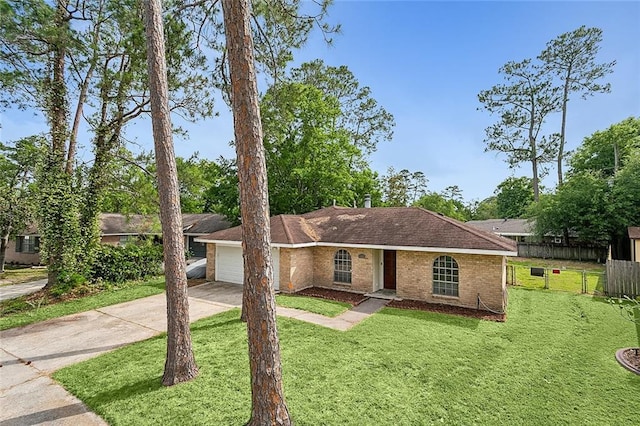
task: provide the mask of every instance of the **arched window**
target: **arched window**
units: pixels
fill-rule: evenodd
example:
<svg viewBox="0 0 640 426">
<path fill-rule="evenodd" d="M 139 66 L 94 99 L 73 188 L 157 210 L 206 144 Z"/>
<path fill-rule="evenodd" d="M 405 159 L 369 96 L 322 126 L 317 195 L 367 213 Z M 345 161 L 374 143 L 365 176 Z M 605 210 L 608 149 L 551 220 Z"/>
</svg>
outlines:
<svg viewBox="0 0 640 426">
<path fill-rule="evenodd" d="M 336 252 L 334 256 L 334 281 L 341 283 L 346 283 L 350 284 L 352 275 L 352 265 L 351 256 L 347 250 L 341 249 Z"/>
<path fill-rule="evenodd" d="M 433 295 L 442 295 L 458 297 L 459 275 L 459 270 L 457 262 L 451 256 L 441 256 L 436 258 L 433 264 Z"/>
</svg>

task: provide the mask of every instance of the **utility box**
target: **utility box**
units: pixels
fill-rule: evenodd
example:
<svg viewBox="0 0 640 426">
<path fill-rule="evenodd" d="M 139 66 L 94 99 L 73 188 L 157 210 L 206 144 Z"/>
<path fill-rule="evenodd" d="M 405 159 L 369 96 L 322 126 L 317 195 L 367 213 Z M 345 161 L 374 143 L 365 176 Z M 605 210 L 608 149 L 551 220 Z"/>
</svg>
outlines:
<svg viewBox="0 0 640 426">
<path fill-rule="evenodd" d="M 544 277 L 545 275 L 545 268 L 531 267 L 531 276 Z"/>
</svg>

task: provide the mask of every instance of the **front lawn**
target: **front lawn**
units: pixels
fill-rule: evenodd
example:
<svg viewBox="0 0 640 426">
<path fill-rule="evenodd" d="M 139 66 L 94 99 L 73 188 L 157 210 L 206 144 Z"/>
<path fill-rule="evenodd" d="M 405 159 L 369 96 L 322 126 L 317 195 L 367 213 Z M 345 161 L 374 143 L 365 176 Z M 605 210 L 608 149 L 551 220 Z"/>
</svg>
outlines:
<svg viewBox="0 0 640 426">
<path fill-rule="evenodd" d="M 96 289 L 97 293 L 86 296 L 79 295 L 71 300 L 61 301 L 51 300 L 49 296 L 38 293 L 0 302 L 0 330 L 22 326 L 46 320 L 99 308 L 161 293 L 164 291 L 165 282 L 164 277 L 159 277 L 140 282 L 132 281 L 117 285 L 111 285 L 100 290 Z"/>
<path fill-rule="evenodd" d="M 37 267 L 21 266 L 5 265 L 5 271 L 0 274 L 0 286 L 24 283 L 43 279 L 47 278 L 47 271 L 46 267 Z"/>
<path fill-rule="evenodd" d="M 348 303 L 322 299 L 293 295 L 279 294 L 275 296 L 277 305 L 285 307 L 298 309 L 331 317 L 335 317 L 350 309 L 352 305 Z"/>
<path fill-rule="evenodd" d="M 617 349 L 640 344 L 634 324 L 626 321 L 603 300 L 569 293 L 550 293 L 511 288 L 507 322 L 499 323 L 433 313 L 386 308 L 347 332 L 341 332 L 287 318 L 278 318 L 286 397 L 294 422 L 299 425 L 527 424 L 635 424 L 640 416 L 638 397 L 640 378 L 619 366 L 613 356 Z M 239 321 L 239 311 L 235 310 L 199 321 L 192 326 L 194 346 L 201 374 L 194 381 L 169 388 L 160 385 L 166 347 L 165 336 L 160 336 L 58 371 L 54 377 L 112 425 L 199 424 L 239 425 L 247 422 L 250 410 L 250 394 L 245 325 Z"/>
</svg>

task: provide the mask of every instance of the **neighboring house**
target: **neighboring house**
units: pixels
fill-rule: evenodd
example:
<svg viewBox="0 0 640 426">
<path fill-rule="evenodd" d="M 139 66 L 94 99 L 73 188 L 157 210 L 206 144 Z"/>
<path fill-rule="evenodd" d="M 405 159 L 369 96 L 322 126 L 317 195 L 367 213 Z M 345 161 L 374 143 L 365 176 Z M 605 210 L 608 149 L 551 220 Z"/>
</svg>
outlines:
<svg viewBox="0 0 640 426">
<path fill-rule="evenodd" d="M 157 215 L 127 215 L 108 213 L 100 214 L 101 243 L 115 245 L 122 245 L 140 238 L 152 238 L 161 242 L 161 225 Z M 206 213 L 208 214 L 183 214 L 183 230 L 185 238 L 185 247 L 193 257 L 206 258 L 206 248 L 204 244 L 195 242 L 195 238 L 229 227 L 230 223 L 226 221 L 222 215 Z M 36 265 L 41 263 L 39 252 L 40 236 L 35 226 L 30 226 L 26 231 L 9 242 L 6 253 L 6 263 L 31 264 Z"/>
<path fill-rule="evenodd" d="M 631 252 L 631 260 L 636 262 L 640 262 L 640 227 L 628 227 L 628 235 L 630 240 L 631 248 L 630 246 Z"/>
<path fill-rule="evenodd" d="M 533 224 L 527 219 L 489 219 L 487 220 L 475 220 L 466 222 L 466 224 L 485 231 L 494 233 L 501 236 L 511 239 L 517 242 L 529 242 L 533 240 L 535 236 L 533 229 Z"/>
<path fill-rule="evenodd" d="M 514 242 L 474 228 L 457 221 L 420 208 L 352 208 L 330 207 L 302 215 L 280 215 L 271 218 L 271 233 L 275 288 L 289 293 L 313 286 L 364 293 L 370 293 L 385 289 L 402 298 L 474 308 L 504 309 L 506 302 L 506 256 L 516 256 L 516 246 Z M 241 227 L 234 227 L 196 239 L 207 244 L 207 279 L 243 284 L 243 259 L 241 245 Z"/>
<path fill-rule="evenodd" d="M 40 247 L 40 237 L 36 228 L 34 225 L 30 225 L 23 233 L 12 240 L 8 242 L 5 254 L 5 262 L 9 264 L 13 263 L 17 264 L 36 265 L 40 264 L 39 245 Z"/>
</svg>

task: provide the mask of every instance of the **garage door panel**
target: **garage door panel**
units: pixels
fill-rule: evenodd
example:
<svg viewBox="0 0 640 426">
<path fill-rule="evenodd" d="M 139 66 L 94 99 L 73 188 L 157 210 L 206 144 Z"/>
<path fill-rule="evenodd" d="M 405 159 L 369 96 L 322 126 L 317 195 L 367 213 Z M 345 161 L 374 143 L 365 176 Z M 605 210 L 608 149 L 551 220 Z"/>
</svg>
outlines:
<svg viewBox="0 0 640 426">
<path fill-rule="evenodd" d="M 243 283 L 243 267 L 242 247 L 235 247 L 219 246 L 216 251 L 216 280 L 239 284 Z"/>
<path fill-rule="evenodd" d="M 243 284 L 244 280 L 244 264 L 241 247 L 222 246 L 218 246 L 216 252 L 216 280 L 239 284 Z M 275 290 L 279 288 L 279 250 L 273 247 L 272 252 Z"/>
</svg>

